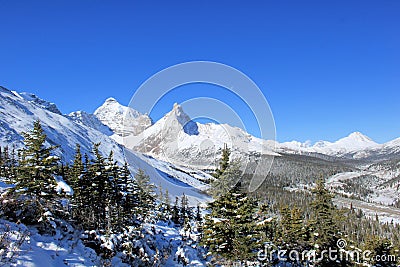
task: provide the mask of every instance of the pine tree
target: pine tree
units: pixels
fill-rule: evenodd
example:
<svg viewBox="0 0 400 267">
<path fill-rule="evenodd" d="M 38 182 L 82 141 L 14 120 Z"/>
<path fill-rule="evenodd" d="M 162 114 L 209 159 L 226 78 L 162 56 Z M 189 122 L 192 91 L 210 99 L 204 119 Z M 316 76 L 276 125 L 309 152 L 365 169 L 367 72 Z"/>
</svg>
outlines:
<svg viewBox="0 0 400 267">
<path fill-rule="evenodd" d="M 320 262 L 318 262 L 318 266 L 334 266 L 338 265 L 343 266 L 344 263 L 339 263 L 335 261 L 330 260 L 327 254 L 320 254 L 325 250 L 333 249 L 337 249 L 337 243 L 339 232 L 337 222 L 335 218 L 336 209 L 332 201 L 333 196 L 329 192 L 325 187 L 323 179 L 319 179 L 316 184 L 316 187 L 312 191 L 314 198 L 311 206 L 312 208 L 312 218 L 310 223 L 311 229 L 313 233 L 314 238 L 314 242 L 317 246 L 317 258 L 322 258 Z"/>
<path fill-rule="evenodd" d="M 227 146 L 227 144 L 224 144 L 224 148 L 222 150 L 222 154 L 221 158 L 219 162 L 219 168 L 217 168 L 213 174 L 213 175 L 215 178 L 219 178 L 225 171 L 228 168 L 229 164 L 230 154 L 231 154 L 230 150 Z"/>
<path fill-rule="evenodd" d="M 106 204 L 106 225 L 107 233 L 115 232 L 119 232 L 122 226 L 121 221 L 123 198 L 124 200 L 123 193 L 126 189 L 126 186 L 121 184 L 119 180 L 120 176 L 119 173 L 120 169 L 117 163 L 114 159 L 113 151 L 110 151 L 109 155 L 106 162 L 105 170 L 106 182 L 108 186 L 105 194 Z"/>
<path fill-rule="evenodd" d="M 105 169 L 105 160 L 101 154 L 99 150 L 100 143 L 95 143 L 93 149 L 93 153 L 94 157 L 91 161 L 90 167 L 88 171 L 89 175 L 92 179 L 91 189 L 94 220 L 94 226 L 96 229 L 105 230 L 106 228 L 106 221 L 107 211 L 106 211 L 108 203 L 107 193 L 110 189 L 109 188 L 109 183 L 107 175 Z"/>
<path fill-rule="evenodd" d="M 307 227 L 304 222 L 303 218 L 304 216 L 302 210 L 295 206 L 292 208 L 288 208 L 290 207 L 286 205 L 280 208 L 280 213 L 281 217 L 278 234 L 278 238 L 277 242 L 281 248 L 290 251 L 294 250 L 300 252 L 305 251 L 310 249 L 310 246 L 308 242 L 309 236 Z M 296 264 L 301 264 L 304 259 L 299 257 L 299 259 L 295 259 L 288 257 L 286 261 Z"/>
<path fill-rule="evenodd" d="M 182 225 L 191 217 L 191 213 L 192 213 L 190 208 L 189 205 L 187 196 L 184 193 L 181 198 L 180 213 L 180 224 Z"/>
<path fill-rule="evenodd" d="M 159 187 L 159 192 L 158 199 L 159 201 L 157 206 L 158 214 L 158 219 L 164 221 L 169 221 L 171 213 L 170 200 L 168 189 L 165 190 L 165 192 L 164 194 L 161 184 Z"/>
<path fill-rule="evenodd" d="M 179 199 L 177 196 L 175 199 L 174 207 L 173 205 L 172 211 L 172 215 L 171 219 L 174 224 L 179 224 L 181 220 L 180 219 L 179 208 L 178 201 L 179 203 Z"/>
<path fill-rule="evenodd" d="M 147 174 L 146 175 L 142 169 L 139 169 L 135 176 L 135 179 L 138 186 L 138 194 L 139 204 L 137 212 L 140 216 L 141 221 L 146 221 L 151 218 L 149 216 L 151 212 L 152 211 L 153 211 L 155 207 L 155 195 L 154 190 L 155 186 L 154 185 L 150 183 L 150 178 Z"/>
<path fill-rule="evenodd" d="M 76 144 L 76 148 L 74 160 L 72 166 L 68 169 L 68 173 L 66 178 L 66 182 L 72 187 L 73 191 L 73 196 L 71 200 L 72 212 L 72 219 L 76 219 L 83 207 L 82 194 L 83 189 L 81 185 L 81 181 L 84 170 L 82 159 L 81 149 L 79 144 Z"/>
<path fill-rule="evenodd" d="M 138 208 L 140 204 L 139 197 L 139 191 L 140 189 L 136 181 L 132 178 L 126 161 L 122 169 L 121 175 L 122 179 L 126 185 L 125 199 L 123 209 L 123 219 L 124 225 L 128 225 L 137 224 Z"/>
<path fill-rule="evenodd" d="M 253 217 L 256 212 L 257 203 L 245 193 L 240 191 L 240 184 L 238 184 L 226 194 L 217 199 L 209 204 L 210 214 L 206 215 L 203 230 L 202 244 L 208 247 L 210 253 L 217 259 L 222 257 L 225 260 L 241 261 L 255 259 L 256 257 L 255 251 L 259 243 L 260 236 L 256 229 L 255 221 Z"/>
<path fill-rule="evenodd" d="M 57 185 L 54 177 L 57 173 L 59 158 L 50 154 L 58 147 L 56 146 L 45 147 L 46 135 L 42 128 L 39 120 L 34 122 L 34 126 L 32 131 L 23 133 L 25 148 L 22 149 L 21 158 L 18 165 L 18 173 L 15 182 L 14 192 L 15 192 L 19 195 L 23 194 L 32 198 L 40 197 L 49 200 L 56 198 L 56 193 L 55 189 Z"/>
<path fill-rule="evenodd" d="M 368 237 L 363 251 L 369 251 L 372 253 L 368 255 L 369 259 L 368 263 L 373 266 L 388 267 L 393 267 L 397 266 L 396 256 L 397 256 L 393 247 L 392 243 L 389 239 L 373 235 L 373 236 Z"/>
<path fill-rule="evenodd" d="M 163 203 L 164 203 L 164 215 L 163 215 L 166 220 L 169 220 L 171 217 L 171 201 L 168 189 L 168 187 L 165 191 Z"/>
</svg>

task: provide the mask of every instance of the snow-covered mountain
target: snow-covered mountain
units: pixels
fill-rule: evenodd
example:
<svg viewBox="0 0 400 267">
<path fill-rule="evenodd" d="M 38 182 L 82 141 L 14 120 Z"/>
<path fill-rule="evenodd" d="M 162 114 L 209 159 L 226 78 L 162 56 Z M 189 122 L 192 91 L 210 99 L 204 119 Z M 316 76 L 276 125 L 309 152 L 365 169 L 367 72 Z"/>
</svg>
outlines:
<svg viewBox="0 0 400 267">
<path fill-rule="evenodd" d="M 373 141 L 373 140 L 359 132 L 353 132 L 349 136 L 342 138 L 335 142 L 322 141 L 318 141 L 313 145 L 309 142 L 302 143 L 297 141 L 287 142 L 283 143 L 279 145 L 280 150 L 284 150 L 286 149 L 290 151 L 302 153 L 318 153 L 327 155 L 331 156 L 342 157 L 350 156 L 354 158 L 362 158 L 366 156 L 365 151 L 379 148 L 381 145 Z"/>
<path fill-rule="evenodd" d="M 226 124 L 217 124 L 211 123 L 205 124 L 197 123 L 191 120 L 189 116 L 185 113 L 180 105 L 174 104 L 173 109 L 153 125 L 144 131 L 138 136 L 129 136 L 124 139 L 124 145 L 135 150 L 175 164 L 204 169 L 214 168 L 217 160 L 219 159 L 221 149 L 226 143 L 232 150 L 233 156 L 242 157 L 254 153 L 261 153 L 279 155 L 272 151 L 271 144 L 264 140 L 252 136 L 239 128 L 230 126 Z"/>
<path fill-rule="evenodd" d="M 233 151 L 233 156 L 242 157 L 258 154 L 265 154 L 279 156 L 280 153 L 299 154 L 319 154 L 347 159 L 361 159 L 378 158 L 383 155 L 390 158 L 392 154 L 396 155 L 400 153 L 400 138 L 384 144 L 378 144 L 365 135 L 359 132 L 355 132 L 335 142 L 319 141 L 315 143 L 294 141 L 281 143 L 271 140 L 262 140 L 251 135 L 239 128 L 224 124 L 209 123 L 205 124 L 193 122 L 180 105 L 175 104 L 170 112 L 151 126 L 151 120 L 147 115 L 143 115 L 132 109 L 119 104 L 116 100 L 111 98 L 106 101 L 94 114 L 119 136 L 113 138 L 129 148 L 155 157 L 159 159 L 182 165 L 205 169 L 209 167 L 213 168 L 223 145 L 227 144 Z M 124 115 L 128 114 L 123 125 Z"/>
<path fill-rule="evenodd" d="M 91 128 L 95 129 L 108 136 L 112 136 L 113 132 L 110 128 L 102 123 L 94 114 L 90 114 L 84 111 L 77 111 L 69 114 L 68 117 L 75 122 L 82 124 Z"/>
<path fill-rule="evenodd" d="M 138 135 L 153 124 L 150 118 L 147 114 L 143 114 L 129 107 L 124 106 L 119 103 L 113 98 L 109 98 L 93 113 L 103 124 L 107 126 L 117 135 L 123 137 L 129 135 Z"/>
<path fill-rule="evenodd" d="M 189 202 L 193 205 L 197 205 L 198 202 L 205 202 L 210 200 L 209 196 L 200 191 L 205 190 L 207 186 L 202 180 L 210 179 L 209 175 L 200 171 L 183 169 L 178 166 L 145 157 L 139 153 L 124 148 L 107 135 L 112 134 L 111 130 L 105 128 L 94 115 L 89 114 L 82 112 L 76 112 L 68 116 L 64 116 L 59 112 L 55 113 L 42 104 L 47 102 L 36 97 L 34 102 L 31 98 L 27 99 L 15 91 L 11 91 L 3 87 L 0 87 L 0 147 L 15 146 L 17 150 L 23 146 L 23 138 L 21 133 L 32 129 L 35 121 L 39 119 L 44 130 L 47 136 L 46 145 L 60 145 L 56 152 L 63 162 L 71 162 L 74 156 L 76 144 L 81 144 L 82 153 L 87 153 L 91 151 L 94 143 L 101 143 L 100 151 L 104 156 L 108 156 L 109 152 L 113 150 L 115 160 L 122 163 L 126 160 L 129 163 L 132 173 L 136 172 L 139 168 L 144 170 L 151 178 L 151 182 L 158 186 L 161 185 L 165 191 L 167 188 L 171 197 L 180 196 L 184 193 L 188 196 Z"/>
<path fill-rule="evenodd" d="M 32 130 L 34 121 L 40 120 L 43 128 L 47 135 L 47 145 L 61 145 L 57 152 L 64 162 L 68 162 L 73 158 L 75 151 L 75 147 L 78 142 L 81 146 L 83 151 L 87 152 L 91 151 L 94 142 L 102 142 L 100 149 L 105 155 L 111 150 L 114 150 L 116 159 L 122 161 L 123 157 L 122 148 L 115 142 L 107 136 L 96 130 L 77 123 L 67 117 L 63 116 L 60 112 L 54 112 L 49 110 L 47 105 L 45 105 L 46 101 L 42 100 L 35 96 L 33 99 L 25 97 L 31 94 L 22 94 L 0 87 L 0 146 L 14 145 L 18 148 L 23 145 L 21 132 Z"/>
<path fill-rule="evenodd" d="M 17 94 L 26 100 L 37 105 L 42 108 L 50 111 L 57 114 L 61 115 L 61 113 L 57 106 L 54 103 L 46 101 L 31 93 L 24 92 Z"/>
</svg>

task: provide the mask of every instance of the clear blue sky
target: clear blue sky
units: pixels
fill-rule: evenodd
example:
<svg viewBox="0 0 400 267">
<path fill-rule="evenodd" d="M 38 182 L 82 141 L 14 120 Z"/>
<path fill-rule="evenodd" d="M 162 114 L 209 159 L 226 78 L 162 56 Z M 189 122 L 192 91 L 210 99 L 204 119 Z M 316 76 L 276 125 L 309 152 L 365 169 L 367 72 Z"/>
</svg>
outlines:
<svg viewBox="0 0 400 267">
<path fill-rule="evenodd" d="M 108 97 L 112 96 L 127 105 L 136 88 L 153 74 L 171 65 L 192 60 L 209 60 L 228 64 L 244 72 L 258 84 L 267 98 L 274 114 L 278 141 L 301 140 L 335 140 L 357 130 L 362 132 L 379 142 L 384 142 L 400 136 L 400 0 L 316 1 L 157 1 L 16 1 L 0 0 L 1 21 L 0 26 L 0 85 L 19 91 L 33 92 L 43 98 L 55 102 L 65 114 L 80 108 L 91 113 Z M 152 115 L 156 118 L 170 110 L 175 99 L 167 99 L 164 106 Z M 180 98 L 191 98 L 188 92 Z"/>
</svg>

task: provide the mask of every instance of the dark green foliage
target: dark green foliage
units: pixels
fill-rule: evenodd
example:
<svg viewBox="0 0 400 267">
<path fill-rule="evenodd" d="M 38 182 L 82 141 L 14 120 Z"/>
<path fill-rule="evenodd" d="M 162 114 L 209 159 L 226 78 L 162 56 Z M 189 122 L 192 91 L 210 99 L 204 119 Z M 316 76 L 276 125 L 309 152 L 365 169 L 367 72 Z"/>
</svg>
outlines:
<svg viewBox="0 0 400 267">
<path fill-rule="evenodd" d="M 254 217 L 256 213 L 257 203 L 245 193 L 241 192 L 239 186 L 236 186 L 226 194 L 209 204 L 210 214 L 205 217 L 205 222 L 203 227 L 204 231 L 203 233 L 202 244 L 209 248 L 209 252 L 217 258 L 221 257 L 226 260 L 240 261 L 254 259 L 256 256 L 256 251 L 260 237 L 256 227 Z"/>
<path fill-rule="evenodd" d="M 155 200 L 156 196 L 154 191 L 155 187 L 154 185 L 150 183 L 150 178 L 147 174 L 146 175 L 142 169 L 139 169 L 135 175 L 135 179 L 138 186 L 138 200 L 140 204 L 137 209 L 137 212 L 141 221 L 144 221 L 148 219 L 150 214 L 154 211 L 155 207 Z"/>
<path fill-rule="evenodd" d="M 369 260 L 367 262 L 373 266 L 386 267 L 393 267 L 398 266 L 397 264 L 398 262 L 396 258 L 398 255 L 395 250 L 392 243 L 389 239 L 376 236 L 370 236 L 367 241 L 363 250 L 372 252 L 368 256 Z"/>
<path fill-rule="evenodd" d="M 18 195 L 25 195 L 31 197 L 36 197 L 41 196 L 46 199 L 53 199 L 56 195 L 55 189 L 57 184 L 54 177 L 57 173 L 59 161 L 58 157 L 51 155 L 52 151 L 58 147 L 54 146 L 45 147 L 46 135 L 41 126 L 40 121 L 36 121 L 34 124 L 33 130 L 29 132 L 23 133 L 24 138 L 25 148 L 21 150 L 21 157 L 18 163 L 18 168 L 14 183 L 15 183 L 14 192 Z"/>
<path fill-rule="evenodd" d="M 180 221 L 179 207 L 179 203 L 178 205 L 179 199 L 177 196 L 175 199 L 175 202 L 172 209 L 172 215 L 171 219 L 173 223 L 178 224 L 179 224 L 181 220 Z"/>
<path fill-rule="evenodd" d="M 229 165 L 230 153 L 231 153 L 229 148 L 228 148 L 226 144 L 225 144 L 223 149 L 222 150 L 222 155 L 219 164 L 219 168 L 217 168 L 213 174 L 213 175 L 215 178 L 219 178 L 225 171 L 228 167 Z"/>
<path fill-rule="evenodd" d="M 61 194 L 56 193 L 56 178 L 60 173 L 61 168 L 58 157 L 52 155 L 53 151 L 57 146 L 45 146 L 46 136 L 39 121 L 36 121 L 32 130 L 23 134 L 25 147 L 19 153 L 19 159 L 17 164 L 15 161 L 15 148 L 9 157 L 8 151 L 3 152 L 3 164 L 7 165 L 4 169 L 8 171 L 10 180 L 15 186 L 2 195 L 2 204 L 1 211 L 3 216 L 11 220 L 23 222 L 27 224 L 37 224 L 41 232 L 53 233 L 55 222 L 55 217 L 64 218 L 69 215 L 60 202 Z"/>
<path fill-rule="evenodd" d="M 78 145 L 75 158 L 73 165 L 69 168 L 68 175 L 68 179 L 74 191 L 74 195 L 71 200 L 72 216 L 72 221 L 84 229 L 96 230 L 106 233 L 114 233 L 119 232 L 127 226 L 137 225 L 151 217 L 151 212 L 154 208 L 154 196 L 153 187 L 150 183 L 149 178 L 143 171 L 139 171 L 136 177 L 138 179 L 132 179 L 127 162 L 121 167 L 114 161 L 112 151 L 106 160 L 99 151 L 100 144 L 95 144 L 93 148 L 93 157 L 90 161 L 88 155 L 84 155 L 84 163 Z"/>
</svg>

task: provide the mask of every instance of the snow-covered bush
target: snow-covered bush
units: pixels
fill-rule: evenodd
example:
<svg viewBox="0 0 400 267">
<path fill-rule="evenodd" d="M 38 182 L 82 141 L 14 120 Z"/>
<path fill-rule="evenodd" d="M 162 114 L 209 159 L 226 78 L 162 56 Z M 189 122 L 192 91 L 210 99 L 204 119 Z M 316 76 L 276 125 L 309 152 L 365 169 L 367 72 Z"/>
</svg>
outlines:
<svg viewBox="0 0 400 267">
<path fill-rule="evenodd" d="M 26 240 L 29 234 L 29 233 L 24 227 L 19 227 L 22 229 L 12 229 L 10 225 L 5 223 L 4 221 L 0 221 L 0 263 L 4 264 L 13 262 L 15 257 L 16 257 L 20 247 Z"/>
</svg>

